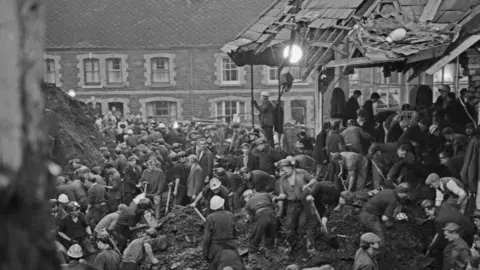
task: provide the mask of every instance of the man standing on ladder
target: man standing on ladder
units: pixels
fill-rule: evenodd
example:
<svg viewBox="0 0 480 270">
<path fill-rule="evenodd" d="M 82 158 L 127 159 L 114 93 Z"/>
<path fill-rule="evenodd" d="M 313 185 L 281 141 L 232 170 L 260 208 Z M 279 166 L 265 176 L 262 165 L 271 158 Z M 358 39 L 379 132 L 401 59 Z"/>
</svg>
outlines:
<svg viewBox="0 0 480 270">
<path fill-rule="evenodd" d="M 261 96 L 263 100 L 263 102 L 261 106 L 260 107 L 254 99 L 253 103 L 255 107 L 259 111 L 260 115 L 260 124 L 263 130 L 263 132 L 270 146 L 274 146 L 273 132 L 274 120 L 274 107 L 272 103 L 269 99 L 269 93 L 266 91 L 262 91 Z"/>
</svg>

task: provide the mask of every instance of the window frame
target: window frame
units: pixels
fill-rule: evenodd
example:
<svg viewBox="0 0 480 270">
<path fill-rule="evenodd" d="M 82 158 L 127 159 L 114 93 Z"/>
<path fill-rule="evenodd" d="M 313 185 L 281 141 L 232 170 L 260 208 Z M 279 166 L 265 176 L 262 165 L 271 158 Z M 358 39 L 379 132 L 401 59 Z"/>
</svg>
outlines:
<svg viewBox="0 0 480 270">
<path fill-rule="evenodd" d="M 45 67 L 44 82 L 47 83 L 56 85 L 57 83 L 57 75 L 55 59 L 46 57 L 44 61 L 45 61 Z M 53 75 L 53 82 L 48 81 L 47 79 L 49 76 L 50 75 L 48 74 Z M 49 73 L 49 67 L 50 67 L 53 66 L 53 71 L 52 69 Z M 51 65 L 49 64 L 50 62 L 51 64 Z"/>
<path fill-rule="evenodd" d="M 264 79 L 265 84 L 268 85 L 277 85 L 278 83 L 278 67 L 269 66 L 265 66 L 264 71 L 266 79 L 267 80 Z M 292 72 L 290 72 L 294 78 L 293 84 L 296 85 L 309 85 L 310 83 L 310 75 L 307 79 L 303 80 L 296 78 Z M 287 72 L 291 69 L 295 69 L 299 74 L 297 75 L 301 75 L 301 67 L 287 67 L 282 70 L 283 74 Z M 275 75 L 276 73 L 275 79 L 272 79 L 270 75 L 271 75 L 272 70 L 275 70 Z M 285 69 L 290 69 L 286 72 Z"/>
<path fill-rule="evenodd" d="M 106 79 L 106 84 L 109 85 L 120 85 L 124 84 L 123 77 L 123 66 L 122 59 L 118 57 L 110 57 L 105 59 Z M 119 74 L 120 82 L 111 82 L 110 79 L 110 72 L 118 72 Z M 114 60 L 118 60 L 119 62 L 119 68 L 117 69 L 109 69 L 109 62 Z"/>
<path fill-rule="evenodd" d="M 169 84 L 170 82 L 170 59 L 166 57 L 154 57 L 150 59 L 151 72 L 150 73 L 150 78 L 153 85 L 158 84 Z M 155 81 L 154 79 L 156 72 L 163 72 L 167 80 L 165 81 Z M 156 61 L 166 61 L 162 64 L 164 65 L 164 69 L 157 69 L 158 65 L 157 65 Z"/>
<path fill-rule="evenodd" d="M 235 103 L 235 113 L 234 113 L 229 116 L 233 121 L 233 116 L 234 114 L 238 114 L 241 121 L 247 121 L 249 116 L 248 113 L 247 102 L 240 100 L 235 100 L 231 99 L 233 100 L 221 100 L 215 101 L 215 118 L 217 119 L 222 116 L 222 122 L 226 123 L 229 121 L 226 121 L 227 117 L 226 110 L 227 112 L 227 105 L 226 107 L 227 101 L 230 105 L 234 103 Z M 220 105 L 221 109 L 221 115 L 218 115 L 219 107 Z M 243 104 L 243 111 L 244 111 L 243 115 L 240 115 L 242 110 L 242 102 Z M 229 109 L 232 110 L 232 107 Z"/>
<path fill-rule="evenodd" d="M 98 58 L 92 57 L 90 58 L 86 58 L 82 60 L 83 62 L 83 79 L 84 85 L 89 86 L 100 86 L 102 85 L 101 74 L 100 63 L 100 59 Z M 93 74 L 97 73 L 98 77 L 98 83 L 94 82 L 95 83 L 89 82 L 87 82 L 87 77 L 89 73 L 87 72 L 91 72 Z M 92 65 L 92 71 L 87 71 L 87 62 L 90 61 L 91 61 Z M 97 70 L 94 70 L 94 65 L 95 61 L 97 64 Z"/>
<path fill-rule="evenodd" d="M 233 84 L 237 85 L 240 84 L 240 72 L 239 67 L 236 66 L 236 65 L 231 58 L 227 57 L 222 57 L 220 60 L 221 66 L 220 64 L 221 79 L 221 83 L 224 84 Z M 236 74 L 236 80 L 225 80 L 225 72 L 235 72 Z M 234 68 L 229 67 L 231 68 L 227 70 L 226 70 L 224 66 L 224 61 L 227 60 L 228 60 L 230 66 L 234 65 Z"/>
<path fill-rule="evenodd" d="M 144 86 L 155 88 L 156 87 L 167 87 L 176 85 L 175 56 L 175 54 L 163 53 L 155 53 L 151 54 L 143 54 L 144 60 L 144 68 L 145 72 L 144 73 L 145 79 Z M 167 66 L 165 71 L 167 75 L 166 77 L 168 81 L 161 82 L 157 82 L 153 81 L 154 75 L 154 71 L 153 67 L 155 59 L 163 59 L 167 60 Z"/>
</svg>

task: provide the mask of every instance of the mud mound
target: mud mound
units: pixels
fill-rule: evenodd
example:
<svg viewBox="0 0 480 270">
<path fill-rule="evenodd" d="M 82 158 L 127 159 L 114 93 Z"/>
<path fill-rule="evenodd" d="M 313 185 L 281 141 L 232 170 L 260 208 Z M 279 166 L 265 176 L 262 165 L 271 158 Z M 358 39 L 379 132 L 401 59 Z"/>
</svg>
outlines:
<svg viewBox="0 0 480 270">
<path fill-rule="evenodd" d="M 84 103 L 69 96 L 60 89 L 51 85 L 43 84 L 42 89 L 46 97 L 46 103 L 44 115 L 44 126 L 50 142 L 50 154 L 55 162 L 65 168 L 70 159 L 78 158 L 88 166 L 97 165 L 101 160 L 101 154 L 98 149 L 103 146 L 113 148 L 115 143 L 111 140 L 106 140 L 98 131 L 94 123 L 94 117 L 93 113 Z"/>
</svg>

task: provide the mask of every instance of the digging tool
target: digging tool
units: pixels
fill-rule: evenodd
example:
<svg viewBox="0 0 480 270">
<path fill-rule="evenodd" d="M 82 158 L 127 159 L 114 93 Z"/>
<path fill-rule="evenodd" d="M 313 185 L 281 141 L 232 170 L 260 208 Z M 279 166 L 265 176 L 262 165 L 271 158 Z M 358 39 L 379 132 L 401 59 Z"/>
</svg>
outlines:
<svg viewBox="0 0 480 270">
<path fill-rule="evenodd" d="M 165 215 L 167 215 L 169 207 L 171 196 L 172 184 L 174 183 L 170 183 L 169 185 L 168 194 L 166 207 L 165 211 Z"/>
<path fill-rule="evenodd" d="M 349 190 L 348 189 L 345 182 L 344 178 L 342 177 L 343 175 L 343 166 L 340 166 L 340 173 L 338 175 L 339 179 L 340 178 L 345 191 Z"/>
<path fill-rule="evenodd" d="M 380 169 L 376 163 L 372 158 L 371 160 L 372 164 L 379 173 L 382 178 L 384 181 L 385 182 L 386 182 L 386 178 L 383 173 Z"/>
<path fill-rule="evenodd" d="M 340 248 L 339 247 L 339 243 L 337 239 L 337 237 L 340 235 L 331 235 L 328 233 L 328 229 L 323 225 L 321 216 L 320 215 L 313 201 L 311 201 L 311 205 L 313 209 L 318 220 L 322 227 L 324 227 L 325 231 L 323 235 L 323 238 L 328 245 L 336 249 Z M 343 237 L 343 235 L 340 236 Z"/>
<path fill-rule="evenodd" d="M 195 207 L 193 207 L 198 216 L 199 216 L 205 224 L 206 220 L 205 218 L 199 210 Z"/>
<path fill-rule="evenodd" d="M 113 240 L 109 234 L 108 237 L 110 243 L 111 243 L 114 248 L 115 251 L 119 253 L 118 254 L 122 255 L 122 254 Z"/>
</svg>

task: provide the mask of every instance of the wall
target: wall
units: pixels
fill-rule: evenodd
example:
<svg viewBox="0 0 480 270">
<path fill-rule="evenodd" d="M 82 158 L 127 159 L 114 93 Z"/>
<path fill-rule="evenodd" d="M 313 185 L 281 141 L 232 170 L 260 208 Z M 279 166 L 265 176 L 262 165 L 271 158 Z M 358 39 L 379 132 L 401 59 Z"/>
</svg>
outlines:
<svg viewBox="0 0 480 270">
<path fill-rule="evenodd" d="M 47 50 L 46 54 L 60 56 L 61 88 L 66 91 L 74 88 L 78 98 L 86 101 L 91 100 L 102 103 L 104 108 L 108 102 L 118 101 L 126 104 L 126 111 L 134 114 L 143 113 L 145 109 L 144 104 L 149 101 L 156 100 L 160 101 L 164 100 L 178 102 L 181 119 L 202 118 L 209 118 L 214 116 L 215 112 L 212 108 L 212 102 L 238 98 L 247 102 L 247 111 L 250 111 L 251 76 L 249 67 L 243 67 L 244 74 L 241 85 L 227 86 L 218 85 L 216 56 L 222 52 L 217 48 L 206 48 L 200 49 L 196 48 L 191 50 L 182 49 L 165 51 L 153 50 L 141 50 L 119 51 L 100 50 L 90 51 L 81 50 L 55 51 Z M 80 75 L 78 55 L 88 54 L 89 53 L 101 55 L 118 54 L 127 54 L 126 62 L 128 67 L 128 84 L 120 87 L 85 87 L 80 84 Z M 146 85 L 146 79 L 145 54 L 164 53 L 174 55 L 174 84 L 165 86 L 157 87 Z M 296 84 L 291 91 L 284 96 L 287 123 L 292 121 L 290 109 L 290 101 L 296 99 L 305 100 L 307 104 L 307 125 L 313 125 L 315 115 L 313 99 L 313 83 L 311 79 L 308 83 Z M 254 98 L 260 103 L 260 92 L 266 90 L 272 94 L 271 100 L 276 99 L 277 86 L 265 83 L 266 73 L 263 66 L 254 66 Z"/>
</svg>

